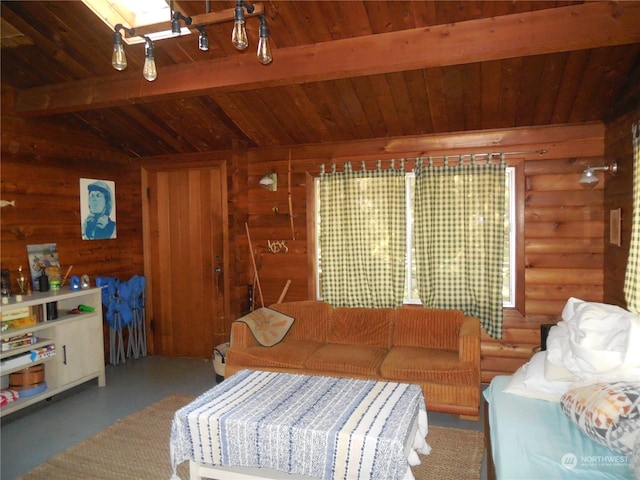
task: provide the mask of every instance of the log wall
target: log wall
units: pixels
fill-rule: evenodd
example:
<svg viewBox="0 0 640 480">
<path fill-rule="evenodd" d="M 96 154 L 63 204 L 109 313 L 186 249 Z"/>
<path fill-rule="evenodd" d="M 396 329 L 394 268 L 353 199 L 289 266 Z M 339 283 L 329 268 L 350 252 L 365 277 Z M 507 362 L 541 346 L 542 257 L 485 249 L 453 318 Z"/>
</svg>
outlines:
<svg viewBox="0 0 640 480">
<path fill-rule="evenodd" d="M 72 275 L 88 274 L 92 281 L 97 276 L 114 276 L 124 279 L 143 272 L 141 213 L 140 170 L 136 162 L 131 161 L 94 136 L 70 129 L 61 123 L 36 120 L 19 120 L 2 116 L 1 150 L 2 160 L 0 195 L 1 200 L 15 201 L 15 206 L 5 206 L 1 212 L 1 266 L 11 270 L 15 290 L 16 269 L 21 265 L 28 266 L 27 244 L 56 243 L 63 273 L 73 264 Z M 115 181 L 117 216 L 117 238 L 109 240 L 82 240 L 80 210 L 80 177 Z"/>
<path fill-rule="evenodd" d="M 630 234 L 631 152 L 630 124 L 640 116 L 637 109 L 608 123 L 526 128 L 416 137 L 383 138 L 367 141 L 244 150 L 240 145 L 231 152 L 221 152 L 215 157 L 228 156 L 229 234 L 233 280 L 231 288 L 232 316 L 236 316 L 247 310 L 247 286 L 257 286 L 249 254 L 245 222 L 251 233 L 262 296 L 256 287 L 256 305 L 276 303 L 290 280 L 284 301 L 314 298 L 314 229 L 312 183 L 322 165 L 336 162 L 492 151 L 546 152 L 511 155 L 507 161 L 517 167 L 519 174 L 518 272 L 521 279 L 517 309 L 506 309 L 504 337 L 500 342 L 483 335 L 483 381 L 499 373 L 510 373 L 527 360 L 539 345 L 539 324 L 556 322 L 568 296 L 625 306 L 622 290 Z M 36 243 L 57 242 L 63 267 L 73 265 L 73 273 L 126 277 L 143 272 L 140 160 L 125 157 L 110 145 L 72 122 L 18 119 L 2 115 L 2 162 L 0 198 L 17 202 L 15 207 L 3 207 L 0 218 L 2 268 L 9 268 L 14 276 L 18 266 L 27 264 L 26 245 Z M 102 241 L 82 241 L 80 236 L 79 179 L 85 177 L 116 181 L 118 239 Z M 603 181 L 593 190 L 583 190 L 577 182 L 585 166 L 601 165 L 615 156 L 621 172 Z M 621 247 L 609 244 L 609 210 L 622 208 Z M 270 171 L 278 174 L 278 190 L 272 193 L 259 186 L 259 179 Z M 269 242 L 286 241 L 288 253 L 269 253 Z M 180 163 L 181 155 L 171 160 Z"/>
<path fill-rule="evenodd" d="M 518 208 L 518 268 L 520 283 L 517 309 L 506 309 L 503 340 L 497 341 L 483 333 L 482 350 L 483 381 L 489 381 L 495 374 L 510 373 L 527 361 L 540 345 L 540 324 L 557 322 L 568 297 L 573 296 L 591 301 L 603 301 L 604 234 L 605 230 L 604 185 L 603 179 L 593 190 L 584 190 L 577 182 L 585 167 L 603 165 L 605 126 L 599 122 L 587 125 L 517 129 L 422 137 L 408 137 L 326 145 L 313 145 L 288 149 L 281 148 L 250 150 L 248 156 L 248 205 L 249 223 L 265 305 L 276 302 L 288 280 L 292 280 L 284 301 L 315 298 L 315 286 L 313 282 L 314 248 L 312 183 L 323 163 L 366 160 L 491 151 L 531 152 L 507 157 L 508 163 L 516 166 L 519 177 Z M 271 171 L 278 174 L 278 190 L 270 193 L 259 185 L 260 178 Z M 268 252 L 268 243 L 281 240 L 287 241 L 290 253 L 276 254 Z M 292 200 L 293 231 L 289 216 L 289 196 Z M 544 155 L 532 152 L 545 149 Z"/>
</svg>

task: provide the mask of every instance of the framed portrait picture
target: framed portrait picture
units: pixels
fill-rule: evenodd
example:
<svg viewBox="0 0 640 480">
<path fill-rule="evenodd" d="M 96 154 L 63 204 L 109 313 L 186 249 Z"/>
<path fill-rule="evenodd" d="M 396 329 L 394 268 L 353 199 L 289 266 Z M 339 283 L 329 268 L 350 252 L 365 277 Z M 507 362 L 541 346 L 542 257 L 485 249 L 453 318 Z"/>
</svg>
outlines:
<svg viewBox="0 0 640 480">
<path fill-rule="evenodd" d="M 80 178 L 80 202 L 81 224 L 82 239 L 87 240 L 113 239 L 117 237 L 116 222 L 116 214 L 115 181 Z"/>
</svg>

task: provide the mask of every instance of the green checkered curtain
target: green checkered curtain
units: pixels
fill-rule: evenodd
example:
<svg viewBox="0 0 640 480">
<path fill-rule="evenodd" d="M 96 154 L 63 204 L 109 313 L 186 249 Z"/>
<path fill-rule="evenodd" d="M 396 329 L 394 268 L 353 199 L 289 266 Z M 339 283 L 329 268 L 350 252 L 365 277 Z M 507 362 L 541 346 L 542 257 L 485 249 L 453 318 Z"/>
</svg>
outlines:
<svg viewBox="0 0 640 480">
<path fill-rule="evenodd" d="M 363 162 L 359 171 L 353 171 L 350 163 L 344 163 L 344 172 L 337 172 L 334 163 L 330 175 L 322 168 L 320 178 L 320 246 L 321 284 L 323 300 L 335 306 L 362 307 L 398 307 L 403 301 L 406 237 L 405 175 L 403 161 L 396 170 L 393 160 L 390 169 L 383 171 L 379 160 L 376 170 L 366 170 Z"/>
<path fill-rule="evenodd" d="M 503 302 L 502 295 L 502 270 L 504 249 L 505 193 L 506 167 L 503 154 L 498 164 L 491 164 L 491 157 L 481 163 L 474 157 L 464 165 L 460 157 L 453 162 L 446 158 L 443 166 L 435 166 L 430 157 L 425 164 L 421 158 L 416 161 L 415 177 L 414 234 L 415 260 L 419 295 L 424 306 L 432 308 L 459 309 L 480 319 L 482 325 L 489 335 L 498 339 L 502 337 Z"/>
<path fill-rule="evenodd" d="M 632 226 L 630 247 L 625 278 L 624 292 L 628 310 L 640 315 L 640 122 L 632 125 L 633 155 L 633 201 Z"/>
</svg>

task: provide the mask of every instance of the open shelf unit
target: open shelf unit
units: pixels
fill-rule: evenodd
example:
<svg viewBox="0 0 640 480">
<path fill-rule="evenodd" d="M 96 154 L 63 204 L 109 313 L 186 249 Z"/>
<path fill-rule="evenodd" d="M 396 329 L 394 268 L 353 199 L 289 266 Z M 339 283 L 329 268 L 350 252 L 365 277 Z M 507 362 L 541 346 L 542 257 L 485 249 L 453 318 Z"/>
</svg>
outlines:
<svg viewBox="0 0 640 480">
<path fill-rule="evenodd" d="M 32 333 L 37 339 L 36 343 L 17 347 L 0 353 L 0 371 L 3 387 L 8 384 L 8 376 L 12 373 L 34 365 L 44 364 L 45 380 L 47 387 L 44 391 L 20 398 L 0 408 L 0 416 L 6 415 L 97 377 L 99 386 L 105 386 L 101 288 L 74 290 L 64 288 L 41 293 L 36 292 L 17 301 L 15 297 L 11 297 L 8 304 L 2 304 L 0 308 L 3 330 L 0 335 L 3 340 L 25 334 Z M 11 359 L 18 355 L 23 355 L 51 345 L 55 346 L 55 355 L 33 360 L 29 358 L 25 364 L 11 365 Z M 46 305 L 54 302 L 57 307 L 58 318 L 49 318 L 52 312 Z M 85 305 L 94 309 L 90 312 L 70 313 L 80 305 Z M 10 324 L 12 319 L 21 322 L 19 327 L 4 329 Z M 26 309 L 30 312 L 25 315 Z"/>
</svg>

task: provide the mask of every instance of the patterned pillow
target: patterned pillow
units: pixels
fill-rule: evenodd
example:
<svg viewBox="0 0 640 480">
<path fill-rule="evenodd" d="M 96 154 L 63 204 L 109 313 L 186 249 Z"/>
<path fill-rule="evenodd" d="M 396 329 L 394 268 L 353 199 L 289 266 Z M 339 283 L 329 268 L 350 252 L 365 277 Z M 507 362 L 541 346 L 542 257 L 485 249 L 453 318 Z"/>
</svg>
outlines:
<svg viewBox="0 0 640 480">
<path fill-rule="evenodd" d="M 623 455 L 631 455 L 636 441 L 640 435 L 640 382 L 620 381 L 609 383 L 597 383 L 571 389 L 562 396 L 561 403 L 563 411 L 589 438 Z"/>
<path fill-rule="evenodd" d="M 630 463 L 630 469 L 636 479 L 640 480 L 640 435 L 638 435 L 635 444 L 634 449 L 629 461 Z"/>
</svg>

